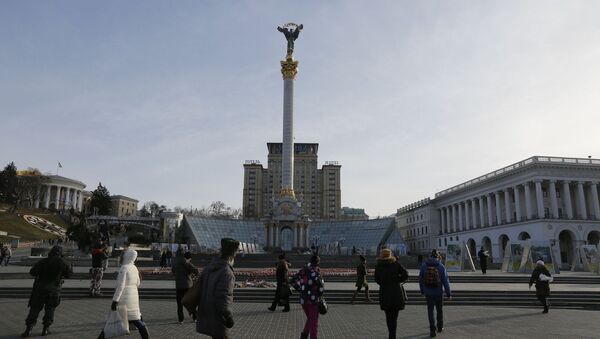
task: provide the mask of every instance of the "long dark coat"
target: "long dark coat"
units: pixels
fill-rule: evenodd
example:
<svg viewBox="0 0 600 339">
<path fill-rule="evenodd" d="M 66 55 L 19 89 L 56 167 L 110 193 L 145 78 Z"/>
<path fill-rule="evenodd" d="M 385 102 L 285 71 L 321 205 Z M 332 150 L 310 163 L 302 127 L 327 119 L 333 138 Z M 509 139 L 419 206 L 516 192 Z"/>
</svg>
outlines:
<svg viewBox="0 0 600 339">
<path fill-rule="evenodd" d="M 482 250 L 481 249 L 478 253 L 479 260 L 480 262 L 480 266 L 482 270 L 487 270 L 488 259 L 488 255 Z"/>
<path fill-rule="evenodd" d="M 287 299 L 290 294 L 290 290 L 288 274 L 289 270 L 289 263 L 284 259 L 278 261 L 276 272 L 277 285 L 276 290 L 276 294 L 282 299 Z"/>
<path fill-rule="evenodd" d="M 380 285 L 379 294 L 379 302 L 381 310 L 402 310 L 405 306 L 405 301 L 403 295 L 401 283 L 405 282 L 408 278 L 408 273 L 404 267 L 395 260 L 394 257 L 384 259 L 378 258 L 375 270 L 375 282 Z"/>
<path fill-rule="evenodd" d="M 545 266 L 537 265 L 531 275 L 529 284 L 530 286 L 535 283 L 536 295 L 540 297 L 548 297 L 550 294 L 549 281 L 543 281 L 539 280 L 540 273 L 542 273 L 550 278 L 551 275 Z"/>
<path fill-rule="evenodd" d="M 176 289 L 188 289 L 192 287 L 193 283 L 192 279 L 192 275 L 197 275 L 199 272 L 198 268 L 192 264 L 190 260 L 188 260 L 181 255 L 177 255 L 173 263 L 172 268 L 172 274 L 174 275 L 176 284 Z"/>
<path fill-rule="evenodd" d="M 230 308 L 233 301 L 233 294 L 235 279 L 233 269 L 226 259 L 220 258 L 215 258 L 210 264 L 206 266 L 201 275 L 202 283 L 202 288 L 197 317 L 196 330 L 199 333 L 214 337 L 228 337 L 228 330 L 225 326 L 225 319 L 233 315 Z"/>
<path fill-rule="evenodd" d="M 30 273 L 35 279 L 28 306 L 40 305 L 39 306 L 46 305 L 52 307 L 58 306 L 60 302 L 60 293 L 62 284 L 64 278 L 70 278 L 73 272 L 71 264 L 61 257 L 60 253 L 51 252 L 49 257 L 40 260 L 30 269 Z"/>
</svg>

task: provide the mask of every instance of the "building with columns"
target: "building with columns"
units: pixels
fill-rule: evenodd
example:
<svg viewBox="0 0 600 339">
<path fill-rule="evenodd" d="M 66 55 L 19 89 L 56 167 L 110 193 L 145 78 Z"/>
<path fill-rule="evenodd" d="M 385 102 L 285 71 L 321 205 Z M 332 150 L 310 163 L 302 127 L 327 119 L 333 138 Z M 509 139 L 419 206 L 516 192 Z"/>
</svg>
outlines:
<svg viewBox="0 0 600 339">
<path fill-rule="evenodd" d="M 85 184 L 79 181 L 72 179 L 56 175 L 47 175 L 43 177 L 42 183 L 39 188 L 39 193 L 35 202 L 35 208 L 41 208 L 59 210 L 66 210 L 72 208 L 78 211 L 82 211 Z"/>
<path fill-rule="evenodd" d="M 435 198 L 430 201 L 428 210 L 432 221 L 431 230 L 434 234 L 430 248 L 443 248 L 450 242 L 465 242 L 473 252 L 481 246 L 487 249 L 495 262 L 501 262 L 507 241 L 514 240 L 548 241 L 554 248 L 556 261 L 560 260 L 564 267 L 570 267 L 575 259 L 576 251 L 582 244 L 598 244 L 600 237 L 600 207 L 599 203 L 600 159 L 592 159 L 534 156 L 532 157 L 436 193 Z M 402 214 L 399 209 L 398 219 Z"/>
</svg>

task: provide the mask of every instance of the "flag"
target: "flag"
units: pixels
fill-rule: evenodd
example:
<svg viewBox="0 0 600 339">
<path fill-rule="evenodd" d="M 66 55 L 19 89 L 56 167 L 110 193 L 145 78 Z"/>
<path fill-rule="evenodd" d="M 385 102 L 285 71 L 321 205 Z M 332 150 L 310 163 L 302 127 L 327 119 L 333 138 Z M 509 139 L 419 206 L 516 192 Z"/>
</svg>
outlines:
<svg viewBox="0 0 600 339">
<path fill-rule="evenodd" d="M 61 168 L 63 167 L 61 163 L 59 161 L 58 163 L 58 167 Z"/>
</svg>

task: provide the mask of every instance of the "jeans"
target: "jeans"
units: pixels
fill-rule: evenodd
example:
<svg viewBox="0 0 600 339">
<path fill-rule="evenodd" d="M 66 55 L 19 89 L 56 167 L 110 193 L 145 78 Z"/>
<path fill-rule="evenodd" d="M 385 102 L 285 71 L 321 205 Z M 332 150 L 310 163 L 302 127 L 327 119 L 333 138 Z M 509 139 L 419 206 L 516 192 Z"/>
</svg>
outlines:
<svg viewBox="0 0 600 339">
<path fill-rule="evenodd" d="M 433 332 L 436 330 L 436 323 L 434 319 L 433 309 L 436 308 L 437 314 L 437 328 L 439 329 L 443 327 L 443 298 L 440 294 L 440 296 L 426 296 L 428 316 L 430 328 L 430 331 Z"/>
<path fill-rule="evenodd" d="M 304 328 L 303 333 L 310 334 L 310 339 L 317 339 L 318 321 L 319 315 L 319 311 L 318 304 L 306 304 L 306 303 L 302 305 L 305 314 L 307 318 L 305 324 Z"/>
<path fill-rule="evenodd" d="M 397 321 L 399 310 L 397 309 L 395 310 L 385 310 L 387 328 L 388 328 L 389 339 L 396 339 Z"/>
</svg>

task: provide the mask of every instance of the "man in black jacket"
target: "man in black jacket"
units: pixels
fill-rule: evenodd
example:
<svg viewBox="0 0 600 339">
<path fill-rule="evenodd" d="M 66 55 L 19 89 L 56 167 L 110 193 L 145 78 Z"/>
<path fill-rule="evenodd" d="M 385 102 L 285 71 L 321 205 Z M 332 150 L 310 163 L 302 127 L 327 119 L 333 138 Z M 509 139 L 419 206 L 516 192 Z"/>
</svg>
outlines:
<svg viewBox="0 0 600 339">
<path fill-rule="evenodd" d="M 193 286 L 192 275 L 199 275 L 199 269 L 191 263 L 191 253 L 186 251 L 184 255 L 183 252 L 180 248 L 176 253 L 176 257 L 173 263 L 172 270 L 172 274 L 174 275 L 176 284 L 176 296 L 177 306 L 178 322 L 182 325 L 184 318 L 182 299 L 185 294 Z M 195 321 L 196 318 L 195 313 L 190 314 Z"/>
<path fill-rule="evenodd" d="M 30 273 L 35 279 L 28 306 L 30 307 L 29 313 L 26 319 L 26 331 L 20 336 L 28 337 L 32 328 L 36 324 L 38 315 L 42 309 L 44 309 L 43 326 L 42 336 L 49 334 L 49 326 L 53 323 L 55 308 L 60 304 L 60 294 L 63 278 L 68 278 L 73 274 L 72 265 L 62 258 L 62 247 L 58 246 L 54 246 L 50 251 L 47 258 L 40 260 L 31 268 Z"/>
<path fill-rule="evenodd" d="M 289 265 L 285 257 L 285 252 L 278 256 L 278 261 L 276 273 L 277 285 L 274 299 L 271 306 L 268 309 L 273 312 L 276 308 L 279 303 L 283 304 L 284 308 L 283 312 L 290 312 L 289 300 L 290 290 L 288 277 Z"/>
</svg>

